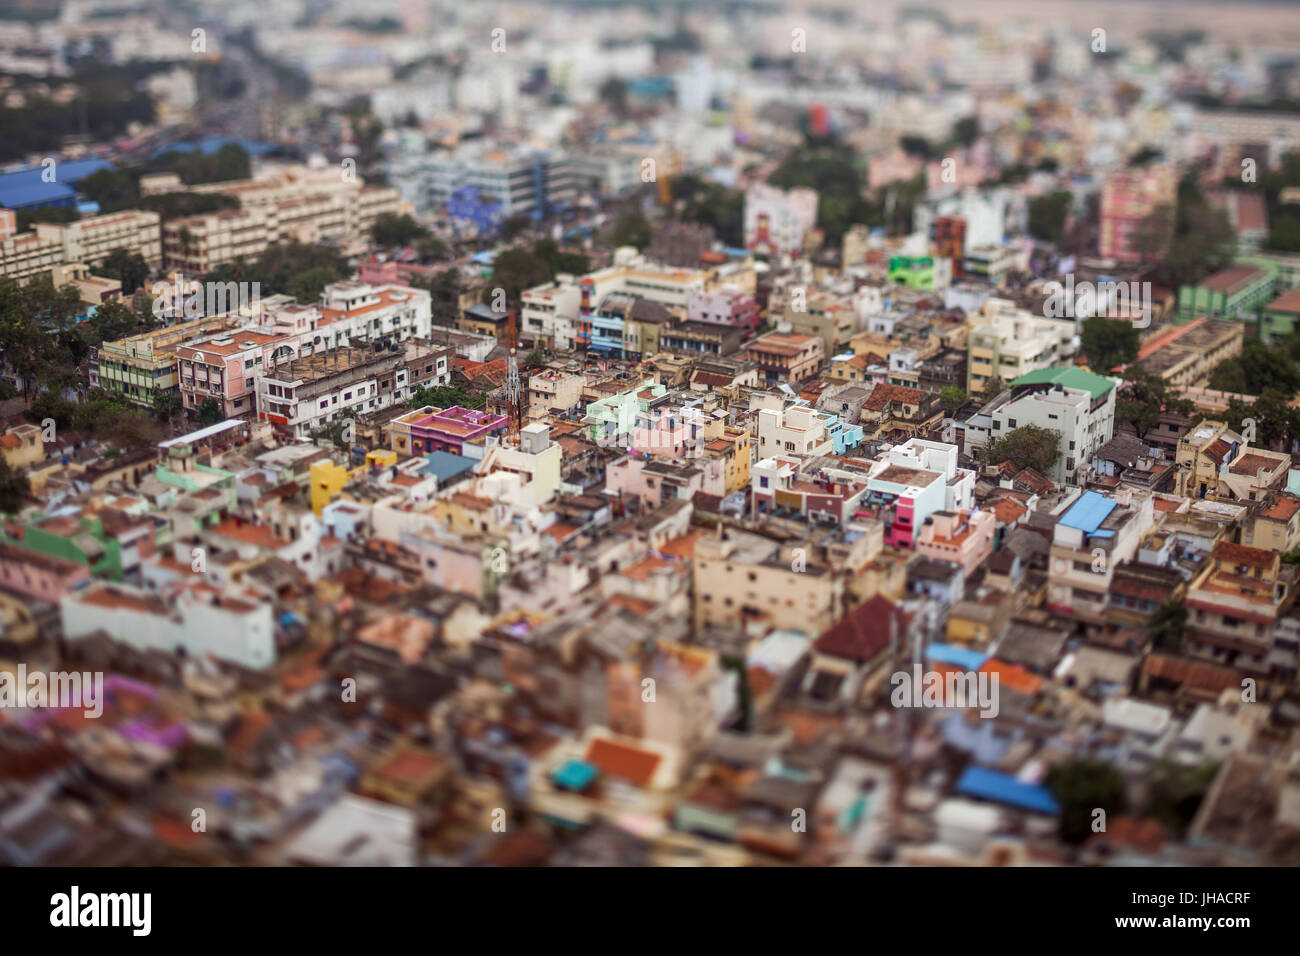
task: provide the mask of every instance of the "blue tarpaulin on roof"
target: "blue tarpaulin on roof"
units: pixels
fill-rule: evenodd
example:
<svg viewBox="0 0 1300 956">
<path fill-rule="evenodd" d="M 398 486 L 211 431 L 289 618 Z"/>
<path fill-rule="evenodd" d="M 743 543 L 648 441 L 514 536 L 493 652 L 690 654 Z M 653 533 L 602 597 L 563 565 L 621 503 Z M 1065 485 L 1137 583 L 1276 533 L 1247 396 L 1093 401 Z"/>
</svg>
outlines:
<svg viewBox="0 0 1300 956">
<path fill-rule="evenodd" d="M 1096 492 L 1086 491 L 1066 512 L 1059 521 L 1061 525 L 1091 533 L 1095 532 L 1118 504 L 1114 501 Z"/>
<path fill-rule="evenodd" d="M 972 766 L 964 772 L 957 785 L 959 793 L 1034 812 L 1053 814 L 1059 812 L 1059 806 L 1049 790 L 1041 786 L 1022 782 L 1008 775 L 982 767 Z"/>
<path fill-rule="evenodd" d="M 988 659 L 989 655 L 965 648 L 942 643 L 934 643 L 929 646 L 927 653 L 929 661 L 947 664 L 970 671 L 978 671 Z"/>
<path fill-rule="evenodd" d="M 552 780 L 559 786 L 572 791 L 580 791 L 584 789 L 595 780 L 599 773 L 596 767 L 584 761 L 574 759 L 567 762 L 552 774 Z"/>
</svg>

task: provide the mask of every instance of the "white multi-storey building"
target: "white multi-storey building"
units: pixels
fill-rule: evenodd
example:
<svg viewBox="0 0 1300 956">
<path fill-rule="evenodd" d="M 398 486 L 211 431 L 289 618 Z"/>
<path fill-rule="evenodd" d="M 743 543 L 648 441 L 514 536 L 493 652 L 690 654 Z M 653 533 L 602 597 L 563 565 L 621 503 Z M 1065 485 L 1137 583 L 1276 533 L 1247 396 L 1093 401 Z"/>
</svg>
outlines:
<svg viewBox="0 0 1300 956">
<path fill-rule="evenodd" d="M 980 447 L 1028 424 L 1059 432 L 1058 458 L 1046 477 L 1058 483 L 1078 484 L 1083 468 L 1089 467 L 1095 452 L 1113 437 L 1115 408 L 1118 380 L 1099 376 L 1077 367 L 1046 369 L 1027 374 L 1012 382 L 1009 390 L 968 421 L 966 427 L 967 449 Z"/>
<path fill-rule="evenodd" d="M 554 282 L 523 291 L 521 314 L 523 334 L 544 340 L 561 349 L 584 343 L 583 310 L 593 311 L 609 294 L 620 293 L 637 296 L 684 316 L 691 296 L 706 289 L 709 282 L 708 271 L 696 269 L 673 269 L 652 264 L 630 247 L 616 249 L 613 262 L 609 267 L 578 277 L 560 274 Z"/>
<path fill-rule="evenodd" d="M 139 650 L 158 650 L 173 653 L 182 648 L 190 657 L 202 658 L 208 655 L 251 669 L 264 670 L 276 661 L 271 602 L 254 592 L 220 590 L 204 583 L 178 588 L 173 595 L 164 596 L 132 587 L 104 582 L 65 594 L 60 606 L 64 634 L 73 641 L 100 631 Z"/>
<path fill-rule="evenodd" d="M 744 240 L 746 249 L 773 254 L 798 253 L 803 249 L 806 235 L 816 225 L 818 206 L 818 193 L 813 189 L 798 188 L 787 191 L 765 184 L 755 184 L 746 191 L 744 213 Z"/>
<path fill-rule="evenodd" d="M 983 393 L 991 381 L 1009 382 L 1029 372 L 1054 366 L 1073 356 L 1076 350 L 1076 324 L 1074 319 L 1055 319 L 1035 315 L 1007 300 L 992 298 L 985 301 L 979 312 L 969 317 L 970 331 L 968 337 L 968 391 L 975 394 Z"/>
</svg>

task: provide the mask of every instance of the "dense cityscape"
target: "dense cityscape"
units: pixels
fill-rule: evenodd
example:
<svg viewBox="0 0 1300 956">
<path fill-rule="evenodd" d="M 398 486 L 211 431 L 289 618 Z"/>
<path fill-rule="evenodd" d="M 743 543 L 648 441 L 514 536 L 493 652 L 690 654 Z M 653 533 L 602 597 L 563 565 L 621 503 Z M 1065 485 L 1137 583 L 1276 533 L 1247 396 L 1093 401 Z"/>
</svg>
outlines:
<svg viewBox="0 0 1300 956">
<path fill-rule="evenodd" d="M 882 3 L 350 0 L 0 0 L 0 866 L 299 866 L 1235 867 L 1300 865 L 1300 9 L 1281 3 Z"/>
</svg>

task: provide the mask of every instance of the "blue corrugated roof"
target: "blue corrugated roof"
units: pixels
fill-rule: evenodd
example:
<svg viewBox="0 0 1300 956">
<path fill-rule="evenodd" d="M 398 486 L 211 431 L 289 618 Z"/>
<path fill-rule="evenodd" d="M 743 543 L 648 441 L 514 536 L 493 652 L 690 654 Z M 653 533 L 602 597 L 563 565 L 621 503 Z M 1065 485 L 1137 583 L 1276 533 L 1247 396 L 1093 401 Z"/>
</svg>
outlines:
<svg viewBox="0 0 1300 956">
<path fill-rule="evenodd" d="M 1022 782 L 1008 775 L 979 766 L 971 766 L 964 772 L 957 785 L 958 792 L 968 796 L 976 797 L 1035 812 L 1054 814 L 1059 811 L 1059 806 L 1050 791 L 1041 786 Z"/>
<path fill-rule="evenodd" d="M 151 155 L 152 159 L 168 152 L 188 153 L 197 149 L 206 156 L 216 152 L 224 145 L 233 144 L 240 146 L 251 156 L 265 155 L 276 148 L 273 144 L 252 140 L 226 136 L 209 136 L 194 142 L 177 142 L 164 144 L 156 148 Z"/>
<path fill-rule="evenodd" d="M 474 468 L 477 461 L 466 457 L 443 451 L 434 451 L 426 456 L 428 464 L 420 469 L 421 474 L 434 476 L 442 484 L 459 475 Z"/>
<path fill-rule="evenodd" d="M 1095 532 L 1116 506 L 1117 502 L 1093 491 L 1086 491 L 1080 497 L 1066 512 L 1060 519 L 1059 524 L 1080 530 L 1090 534 Z"/>
<path fill-rule="evenodd" d="M 107 160 L 95 158 L 67 160 L 57 162 L 54 168 L 56 178 L 59 183 L 75 183 L 85 177 L 101 170 L 114 168 L 113 164 Z M 45 166 L 38 165 L 6 173 L 0 175 L 0 183 L 42 183 Z"/>
<path fill-rule="evenodd" d="M 978 652 L 970 649 L 943 643 L 934 643 L 929 646 L 927 654 L 929 660 L 947 664 L 971 671 L 978 671 L 988 659 L 989 655 Z"/>
<path fill-rule="evenodd" d="M 102 159 L 89 159 L 60 161 L 53 168 L 56 182 L 44 182 L 45 166 L 36 166 L 0 175 L 0 206 L 13 209 L 71 205 L 75 202 L 75 190 L 73 186 L 81 179 L 101 170 L 114 168 L 112 163 Z"/>
<path fill-rule="evenodd" d="M 75 204 L 75 191 L 71 186 L 61 183 L 43 183 L 38 180 L 34 183 L 24 182 L 7 183 L 0 180 L 0 206 L 11 209 L 22 209 L 57 206 L 70 206 Z"/>
</svg>

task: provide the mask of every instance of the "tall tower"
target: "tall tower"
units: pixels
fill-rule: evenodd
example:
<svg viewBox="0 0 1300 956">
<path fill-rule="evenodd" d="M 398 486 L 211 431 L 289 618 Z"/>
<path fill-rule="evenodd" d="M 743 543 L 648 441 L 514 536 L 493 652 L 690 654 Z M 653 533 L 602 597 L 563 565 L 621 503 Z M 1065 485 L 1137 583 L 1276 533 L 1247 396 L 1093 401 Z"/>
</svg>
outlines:
<svg viewBox="0 0 1300 956">
<path fill-rule="evenodd" d="M 517 360 L 517 312 L 512 308 L 508 313 L 507 324 L 507 343 L 508 347 L 507 374 L 505 386 L 508 409 L 508 424 L 507 439 L 510 444 L 518 446 L 520 438 L 520 432 L 523 422 L 523 388 Z"/>
</svg>

